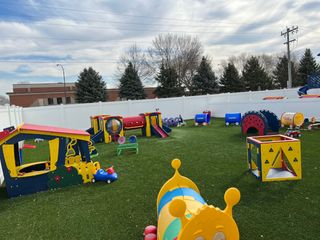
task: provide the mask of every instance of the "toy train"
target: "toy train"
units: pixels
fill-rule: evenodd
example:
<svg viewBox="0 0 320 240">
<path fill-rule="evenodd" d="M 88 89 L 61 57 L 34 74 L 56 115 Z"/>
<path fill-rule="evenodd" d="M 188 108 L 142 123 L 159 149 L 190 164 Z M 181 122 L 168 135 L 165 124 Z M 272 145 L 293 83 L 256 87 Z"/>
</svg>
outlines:
<svg viewBox="0 0 320 240">
<path fill-rule="evenodd" d="M 239 240 L 239 233 L 237 225 L 232 215 L 232 208 L 240 201 L 240 191 L 235 188 L 229 188 L 225 193 L 224 197 L 227 207 L 223 210 L 207 204 L 201 196 L 198 188 L 194 182 L 186 177 L 180 175 L 179 170 L 181 163 L 179 159 L 174 159 L 171 164 L 176 173 L 163 185 L 158 195 L 157 200 L 158 226 L 149 226 L 144 230 L 145 240 L 191 240 L 202 240 L 206 239 L 219 240 L 226 239 Z"/>
</svg>

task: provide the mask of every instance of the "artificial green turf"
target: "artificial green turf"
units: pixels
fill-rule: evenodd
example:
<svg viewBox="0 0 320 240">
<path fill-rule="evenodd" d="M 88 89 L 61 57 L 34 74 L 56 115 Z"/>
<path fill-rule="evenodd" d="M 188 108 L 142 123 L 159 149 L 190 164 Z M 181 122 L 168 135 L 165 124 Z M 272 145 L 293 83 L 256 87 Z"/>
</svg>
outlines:
<svg viewBox="0 0 320 240">
<path fill-rule="evenodd" d="M 157 194 L 163 183 L 171 177 L 173 172 L 170 165 L 172 158 L 178 158 L 182 160 L 182 166 L 181 173 L 194 181 L 198 186 L 204 199 L 209 203 L 221 208 L 225 207 L 223 196 L 226 189 L 232 186 L 238 187 L 241 192 L 241 201 L 234 209 L 234 217 L 239 227 L 241 238 L 250 240 L 263 239 L 319 239 L 320 233 L 319 227 L 320 217 L 320 186 L 319 175 L 320 165 L 319 149 L 320 131 L 304 131 L 302 139 L 302 159 L 303 179 L 299 181 L 293 181 L 261 183 L 247 171 L 245 138 L 240 133 L 240 127 L 234 126 L 225 127 L 222 119 L 213 119 L 213 125 L 206 127 L 194 127 L 190 121 L 186 127 L 174 128 L 170 137 L 166 139 L 139 137 L 139 155 L 125 151 L 121 156 L 116 157 L 116 144 L 96 144 L 99 154 L 94 160 L 99 160 L 103 167 L 114 166 L 119 175 L 119 180 L 109 185 L 102 182 L 69 187 L 53 191 L 44 192 L 12 199 L 7 199 L 5 189 L 1 189 L 0 198 L 0 239 L 112 239 L 129 240 L 142 239 L 142 233 L 145 226 L 151 224 L 156 224 L 156 200 Z M 25 151 L 28 159 L 41 151 L 40 144 L 38 149 Z M 48 156 L 46 148 L 37 159 Z M 134 131 L 128 134 L 135 133 L 139 136 L 140 132 Z"/>
</svg>

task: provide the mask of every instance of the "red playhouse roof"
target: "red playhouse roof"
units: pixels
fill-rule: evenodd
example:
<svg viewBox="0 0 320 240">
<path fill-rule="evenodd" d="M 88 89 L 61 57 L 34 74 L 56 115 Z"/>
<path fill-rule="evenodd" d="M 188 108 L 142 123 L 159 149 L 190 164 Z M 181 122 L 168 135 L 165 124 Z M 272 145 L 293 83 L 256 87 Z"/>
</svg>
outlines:
<svg viewBox="0 0 320 240">
<path fill-rule="evenodd" d="M 38 131 L 51 133 L 60 134 L 65 134 L 76 135 L 87 136 L 91 135 L 87 132 L 82 130 L 78 130 L 63 128 L 48 126 L 39 125 L 27 124 L 23 124 L 20 128 L 20 130 L 25 131 Z"/>
</svg>

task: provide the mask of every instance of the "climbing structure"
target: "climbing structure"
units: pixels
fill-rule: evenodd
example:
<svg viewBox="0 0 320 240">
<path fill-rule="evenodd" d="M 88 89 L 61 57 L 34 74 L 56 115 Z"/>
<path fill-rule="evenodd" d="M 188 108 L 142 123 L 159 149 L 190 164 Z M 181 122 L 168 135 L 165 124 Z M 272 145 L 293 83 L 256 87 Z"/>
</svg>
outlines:
<svg viewBox="0 0 320 240">
<path fill-rule="evenodd" d="M 142 135 L 147 137 L 156 136 L 163 138 L 167 138 L 172 130 L 162 124 L 161 112 L 152 112 L 148 113 L 141 114 L 137 116 L 127 117 L 107 115 L 103 115 L 93 116 L 90 117 L 91 121 L 91 127 L 87 131 L 91 136 L 91 140 L 93 143 L 102 142 L 109 143 L 116 140 L 120 137 L 125 135 L 125 131 L 136 129 L 142 129 Z"/>
<path fill-rule="evenodd" d="M 309 89 L 320 88 L 320 74 L 312 74 L 308 76 L 308 81 L 307 85 L 304 86 L 299 89 L 298 92 L 299 96 L 304 98 L 307 97 L 315 98 L 320 97 L 320 94 L 307 94 L 307 92 Z"/>
<path fill-rule="evenodd" d="M 273 112 L 266 110 L 261 110 L 259 111 L 252 111 L 246 112 L 243 116 L 241 120 L 241 126 L 242 134 L 252 134 L 256 133 L 259 135 L 266 135 L 271 132 L 276 133 L 278 133 L 280 128 L 280 123 L 278 118 Z"/>
<path fill-rule="evenodd" d="M 302 178 L 301 167 L 301 153 L 300 140 L 286 136 L 282 135 L 270 135 L 264 136 L 247 137 L 247 143 L 248 163 L 249 171 L 261 181 L 264 182 L 271 181 L 298 180 Z"/>
<path fill-rule="evenodd" d="M 0 132 L 0 160 L 6 185 L 7 192 L 9 197 L 15 197 L 47 190 L 55 189 L 77 184 L 86 183 L 90 183 L 94 178 L 95 173 L 100 169 L 100 162 L 92 162 L 91 158 L 98 155 L 97 151 L 90 140 L 90 134 L 85 131 L 30 124 L 22 124 L 16 128 L 12 127 L 7 128 Z M 23 162 L 23 155 L 19 148 L 19 144 L 26 140 L 33 140 L 36 139 L 43 139 L 48 141 L 49 156 L 45 157 L 42 161 L 35 161 Z M 38 152 L 38 149 L 33 150 Z"/>
</svg>

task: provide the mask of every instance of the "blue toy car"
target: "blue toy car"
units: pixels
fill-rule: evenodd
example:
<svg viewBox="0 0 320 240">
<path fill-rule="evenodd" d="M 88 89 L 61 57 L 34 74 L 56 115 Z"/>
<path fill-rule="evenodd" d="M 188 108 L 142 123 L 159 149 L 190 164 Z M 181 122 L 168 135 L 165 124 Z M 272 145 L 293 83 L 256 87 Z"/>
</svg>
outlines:
<svg viewBox="0 0 320 240">
<path fill-rule="evenodd" d="M 118 178 L 118 177 L 117 173 L 113 171 L 112 173 L 108 173 L 111 171 L 106 171 L 103 169 L 99 169 L 94 175 L 94 182 L 97 181 L 103 181 L 109 183 L 111 183 L 117 180 Z"/>
</svg>

